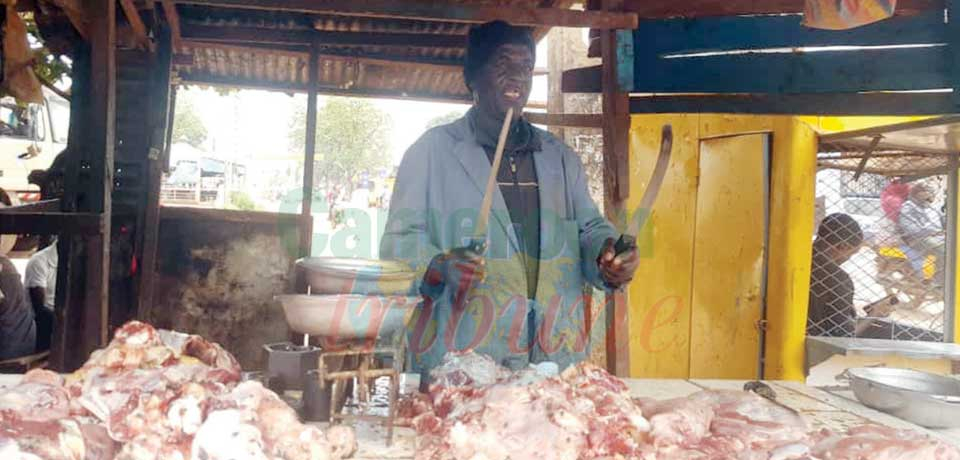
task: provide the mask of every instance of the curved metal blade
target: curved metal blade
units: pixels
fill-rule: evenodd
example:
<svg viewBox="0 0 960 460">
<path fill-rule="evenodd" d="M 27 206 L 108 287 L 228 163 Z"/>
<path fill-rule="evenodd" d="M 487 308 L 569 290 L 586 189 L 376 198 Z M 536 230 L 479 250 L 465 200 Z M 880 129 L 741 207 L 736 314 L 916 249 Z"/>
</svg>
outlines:
<svg viewBox="0 0 960 460">
<path fill-rule="evenodd" d="M 657 160 L 652 175 L 639 204 L 638 208 L 634 210 L 634 214 L 629 223 L 625 234 L 632 236 L 636 236 L 643 227 L 650 214 L 650 211 L 658 195 L 663 183 L 669 164 L 672 151 L 672 127 L 669 123 L 662 127 L 662 134 L 660 148 Z M 638 218 L 636 214 L 642 212 Z"/>
</svg>

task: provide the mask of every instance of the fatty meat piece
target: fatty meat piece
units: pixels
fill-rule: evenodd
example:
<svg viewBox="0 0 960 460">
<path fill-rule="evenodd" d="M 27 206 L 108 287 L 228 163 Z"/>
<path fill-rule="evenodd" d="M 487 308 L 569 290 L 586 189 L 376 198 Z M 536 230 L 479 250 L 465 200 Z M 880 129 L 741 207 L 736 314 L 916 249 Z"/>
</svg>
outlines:
<svg viewBox="0 0 960 460">
<path fill-rule="evenodd" d="M 62 380 L 54 373 L 44 370 L 35 370 L 27 373 L 18 385 L 11 387 L 0 389 L 0 420 L 10 420 L 14 419 L 26 422 L 47 422 L 59 420 L 68 417 L 70 410 L 69 392 L 62 386 Z"/>
<path fill-rule="evenodd" d="M 526 459 L 763 460 L 960 460 L 960 454 L 954 447 L 918 433 L 868 425 L 854 428 L 842 435 L 828 431 L 811 432 L 800 415 L 753 393 L 738 391 L 704 391 L 672 400 L 630 399 L 625 383 L 595 365 L 583 364 L 570 367 L 557 378 L 544 379 L 525 372 L 505 373 L 491 360 L 467 353 L 447 356 L 428 397 L 414 397 L 404 402 L 403 411 L 418 434 L 416 460 L 503 459 Z M 473 364 L 484 369 L 478 374 L 496 378 L 474 378 Z"/>
<path fill-rule="evenodd" d="M 235 359 L 218 345 L 196 336 L 157 330 L 145 323 L 131 322 L 119 329 L 108 347 L 94 353 L 81 370 L 64 379 L 50 371 L 30 371 L 17 386 L 0 390 L 0 460 L 210 460 L 217 459 L 310 460 L 339 460 L 352 454 L 357 448 L 356 436 L 350 427 L 333 427 L 325 433 L 314 427 L 302 424 L 294 411 L 275 394 L 254 381 L 237 385 L 241 369 Z"/>
<path fill-rule="evenodd" d="M 155 329 L 151 325 L 137 321 L 132 321 L 119 328 L 107 347 L 93 352 L 85 364 L 73 375 L 73 379 L 83 379 L 93 370 L 120 372 L 138 369 L 155 369 L 178 365 L 203 364 L 219 371 L 221 380 L 232 382 L 239 381 L 241 369 L 236 359 L 219 345 L 208 341 L 199 336 Z"/>
<path fill-rule="evenodd" d="M 254 424 L 244 420 L 244 416 L 240 410 L 224 410 L 210 413 L 207 419 L 201 427 L 193 441 L 191 451 L 191 458 L 196 459 L 219 460 L 268 460 L 265 450 L 265 443 L 261 432 Z"/>
<path fill-rule="evenodd" d="M 826 432 L 821 434 L 824 438 L 812 448 L 813 456 L 821 460 L 859 460 L 863 459 L 878 460 L 960 460 L 960 452 L 954 447 L 915 432 L 874 425 L 866 425 L 849 429 L 845 436 Z"/>
<path fill-rule="evenodd" d="M 581 364 L 557 377 L 528 379 L 524 372 L 511 375 L 498 369 L 486 375 L 500 374 L 493 384 L 482 386 L 432 385 L 433 413 L 423 413 L 413 418 L 413 425 L 420 435 L 416 458 L 422 460 L 468 459 L 502 460 L 537 459 L 554 460 L 614 457 L 637 458 L 646 442 L 649 425 L 636 404 L 630 399 L 625 385 L 605 372 L 588 364 Z M 445 375 L 461 375 L 452 366 L 445 369 Z M 475 360 L 489 366 L 492 361 Z M 456 356 L 457 361 L 463 364 L 462 356 Z"/>
<path fill-rule="evenodd" d="M 271 459 L 292 460 L 321 460 L 346 458 L 356 450 L 356 439 L 351 427 L 336 427 L 325 434 L 315 427 L 305 425 L 300 423 L 295 412 L 274 393 L 263 387 L 259 382 L 249 381 L 238 385 L 230 392 L 211 402 L 211 406 L 225 411 L 237 419 L 234 424 L 247 424 L 254 427 L 259 434 L 265 454 Z M 197 439 L 201 439 L 201 433 L 205 433 L 205 428 L 210 421 L 209 416 L 198 432 Z M 241 427 L 247 435 L 251 433 L 246 427 Z M 216 435 L 220 432 L 214 431 L 209 436 Z"/>
<path fill-rule="evenodd" d="M 15 422 L 11 424 L 8 420 L 0 420 L 0 452 L 9 451 L 12 457 L 18 455 L 23 458 L 28 458 L 32 455 L 44 460 L 85 460 L 85 444 L 83 434 L 79 424 L 73 420 L 67 419 L 54 422 Z"/>
<path fill-rule="evenodd" d="M 460 386 L 482 386 L 491 385 L 510 376 L 509 370 L 499 365 L 488 355 L 477 353 L 471 350 L 457 353 L 452 352 L 445 355 L 440 365 L 430 371 L 432 385 L 443 387 Z"/>
<path fill-rule="evenodd" d="M 34 454 L 22 451 L 18 443 L 12 439 L 0 436 L 0 458 L 7 460 L 44 460 Z"/>
</svg>

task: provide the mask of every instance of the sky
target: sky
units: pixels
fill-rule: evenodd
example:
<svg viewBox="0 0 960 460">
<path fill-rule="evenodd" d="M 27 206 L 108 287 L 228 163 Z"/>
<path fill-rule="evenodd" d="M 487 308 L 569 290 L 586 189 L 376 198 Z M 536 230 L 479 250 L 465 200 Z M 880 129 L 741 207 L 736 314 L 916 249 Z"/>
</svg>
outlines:
<svg viewBox="0 0 960 460">
<path fill-rule="evenodd" d="M 203 149 L 225 158 L 251 158 L 255 159 L 292 158 L 289 152 L 288 139 L 289 121 L 298 106 L 306 106 L 305 94 L 291 95 L 278 92 L 243 90 L 223 95 L 210 88 L 188 87 L 179 89 L 177 97 L 179 102 L 187 98 L 192 100 L 198 114 L 208 129 L 208 142 Z M 423 133 L 428 122 L 434 118 L 454 111 L 465 112 L 470 106 L 462 104 L 437 103 L 399 100 L 371 99 L 375 106 L 391 116 L 393 123 L 389 154 L 393 164 L 399 164 L 405 150 Z M 534 78 L 531 101 L 545 101 L 547 93 L 546 76 Z M 537 50 L 537 67 L 547 67 L 546 40 L 542 40 Z M 318 99 L 318 104 L 322 105 L 327 97 L 321 95 Z"/>
</svg>

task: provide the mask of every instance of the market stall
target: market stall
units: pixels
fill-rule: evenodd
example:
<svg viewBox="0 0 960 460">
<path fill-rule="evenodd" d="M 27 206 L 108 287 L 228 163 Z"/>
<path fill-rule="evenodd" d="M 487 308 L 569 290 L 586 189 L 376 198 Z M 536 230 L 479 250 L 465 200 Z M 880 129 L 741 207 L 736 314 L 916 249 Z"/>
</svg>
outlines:
<svg viewBox="0 0 960 460">
<path fill-rule="evenodd" d="M 754 2 L 734 2 L 718 11 L 714 1 L 651 7 L 640 2 L 603 2 L 602 8 L 571 10 L 567 1 L 513 1 L 494 8 L 477 1 L 454 7 L 386 1 L 184 0 L 139 3 L 98 0 L 87 5 L 37 1 L 55 13 L 40 16 L 51 41 L 75 39 L 75 106 L 68 171 L 76 188 L 56 203 L 59 212 L 31 208 L 0 214 L 5 231 L 62 234 L 58 325 L 50 370 L 0 380 L 0 448 L 13 452 L 93 446 L 126 452 L 128 458 L 234 458 L 232 448 L 249 449 L 250 458 L 319 459 L 349 457 L 357 440 L 355 458 L 439 458 L 511 458 L 497 442 L 542 453 L 544 458 L 668 457 L 672 453 L 754 452 L 761 458 L 797 459 L 849 445 L 960 457 L 956 429 L 927 429 L 864 406 L 845 389 L 820 390 L 796 382 L 804 378 L 804 327 L 818 144 L 816 128 L 795 113 L 901 113 L 905 97 L 918 97 L 926 114 L 957 110 L 949 96 L 905 92 L 953 86 L 958 70 L 942 68 L 958 34 L 943 23 L 943 4 L 907 1 L 909 14 L 853 33 L 808 32 L 799 25 L 800 1 L 758 10 Z M 572 92 L 603 92 L 603 115 L 573 118 L 551 113 L 538 118 L 549 124 L 584 124 L 604 129 L 605 213 L 623 229 L 628 208 L 639 205 L 651 217 L 636 236 L 648 258 L 627 290 L 610 290 L 604 321 L 607 369 L 580 363 L 566 369 L 494 368 L 491 380 L 473 379 L 473 367 L 453 368 L 447 383 L 424 388 L 431 396 L 400 389 L 404 381 L 405 333 L 420 299 L 400 302 L 416 275 L 377 261 L 323 261 L 299 280 L 291 275 L 294 256 L 309 255 L 314 141 L 307 141 L 300 217 L 160 210 L 158 182 L 169 142 L 171 81 L 308 93 L 307 132 L 314 133 L 318 93 L 470 102 L 461 75 L 466 25 L 495 19 L 535 27 L 537 38 L 553 25 L 600 29 L 603 65 L 567 73 L 563 87 Z M 387 379 L 387 402 L 370 413 L 341 412 L 340 394 L 354 393 L 361 409 L 370 409 L 368 389 Z M 250 283 L 243 272 L 263 247 L 274 253 L 270 283 Z M 882 48 L 841 55 L 766 50 L 851 44 Z M 228 351 L 196 335 L 152 334 L 132 317 L 221 341 Z M 872 150 L 880 143 L 867 134 L 846 140 Z M 653 182 L 665 187 L 656 204 L 643 198 Z M 951 406 L 958 395 L 950 391 L 924 395 Z M 487 213 L 496 175 L 488 175 L 484 201 Z M 195 241 L 184 235 L 200 222 L 204 234 Z M 139 289 L 113 293 L 118 279 Z M 424 403 L 410 417 L 397 406 Z M 507 122 L 492 158 L 502 156 Z M 712 112 L 760 112 L 779 116 L 729 115 Z M 226 271 L 225 279 L 204 276 L 213 268 Z M 142 259 L 135 281 L 123 276 Z M 483 448 L 499 448 L 498 455 L 483 457 Z M 303 340 L 277 342 L 285 332 Z M 255 373 L 243 374 L 235 355 Z M 228 257 L 235 244 L 246 257 Z M 677 138 L 671 151 L 662 132 Z M 922 71 L 904 75 L 905 62 Z M 716 94 L 658 96 L 660 92 Z M 744 58 L 742 48 L 765 51 Z M 501 425 L 481 423 L 489 413 Z M 701 43 L 716 35 L 723 44 Z"/>
</svg>

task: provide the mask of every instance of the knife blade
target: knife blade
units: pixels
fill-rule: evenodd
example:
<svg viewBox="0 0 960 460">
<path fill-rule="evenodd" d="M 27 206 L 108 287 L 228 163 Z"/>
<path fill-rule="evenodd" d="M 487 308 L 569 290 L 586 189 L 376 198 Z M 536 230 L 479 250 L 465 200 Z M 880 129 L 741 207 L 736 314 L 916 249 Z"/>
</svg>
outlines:
<svg viewBox="0 0 960 460">
<path fill-rule="evenodd" d="M 636 237 L 649 218 L 653 206 L 661 188 L 668 168 L 671 155 L 673 138 L 671 124 L 665 124 L 662 129 L 660 148 L 654 170 L 642 197 L 639 205 L 629 223 L 627 228 L 614 245 L 615 254 L 619 255 L 637 248 Z M 642 213 L 638 217 L 636 213 Z"/>
<path fill-rule="evenodd" d="M 492 205 L 492 201 L 497 185 L 497 177 L 505 146 L 511 124 L 514 111 L 513 108 L 509 108 L 504 119 L 491 167 L 491 172 L 489 176 L 484 194 L 478 214 L 473 236 L 469 246 L 474 253 L 483 254 L 486 248 L 487 230 Z"/>
</svg>

